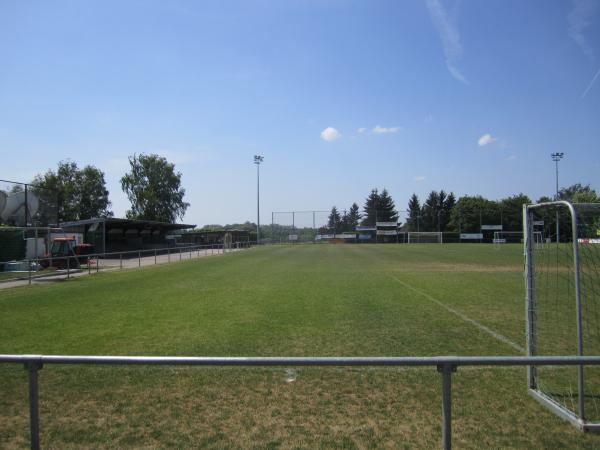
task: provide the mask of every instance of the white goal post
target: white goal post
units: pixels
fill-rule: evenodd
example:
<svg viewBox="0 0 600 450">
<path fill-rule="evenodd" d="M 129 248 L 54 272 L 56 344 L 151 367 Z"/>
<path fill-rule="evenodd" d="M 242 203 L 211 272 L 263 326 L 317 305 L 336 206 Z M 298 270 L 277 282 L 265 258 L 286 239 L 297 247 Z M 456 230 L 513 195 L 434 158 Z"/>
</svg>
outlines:
<svg viewBox="0 0 600 450">
<path fill-rule="evenodd" d="M 550 202 L 524 206 L 526 305 L 526 339 L 528 356 L 600 355 L 600 203 L 573 204 L 565 201 Z M 538 401 L 558 415 L 585 431 L 600 431 L 600 368 L 588 366 L 575 366 L 568 368 L 528 366 L 528 390 Z M 535 230 L 542 224 L 546 239 L 544 245 L 537 245 L 540 231 Z"/>
<path fill-rule="evenodd" d="M 442 232 L 407 232 L 407 243 L 443 243 L 443 237 Z"/>
</svg>

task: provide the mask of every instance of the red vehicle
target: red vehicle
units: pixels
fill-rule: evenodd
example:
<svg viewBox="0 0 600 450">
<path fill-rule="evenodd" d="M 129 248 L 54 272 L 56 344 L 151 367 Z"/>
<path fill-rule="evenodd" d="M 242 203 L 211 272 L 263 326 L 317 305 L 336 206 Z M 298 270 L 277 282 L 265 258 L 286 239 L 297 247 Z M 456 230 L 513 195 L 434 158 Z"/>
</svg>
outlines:
<svg viewBox="0 0 600 450">
<path fill-rule="evenodd" d="M 72 269 L 80 268 L 81 263 L 87 263 L 88 255 L 94 254 L 94 246 L 90 244 L 77 244 L 74 236 L 68 237 L 59 237 L 54 239 L 51 247 L 50 252 L 42 265 L 45 267 L 54 267 L 58 269 L 65 269 L 68 267 Z"/>
</svg>

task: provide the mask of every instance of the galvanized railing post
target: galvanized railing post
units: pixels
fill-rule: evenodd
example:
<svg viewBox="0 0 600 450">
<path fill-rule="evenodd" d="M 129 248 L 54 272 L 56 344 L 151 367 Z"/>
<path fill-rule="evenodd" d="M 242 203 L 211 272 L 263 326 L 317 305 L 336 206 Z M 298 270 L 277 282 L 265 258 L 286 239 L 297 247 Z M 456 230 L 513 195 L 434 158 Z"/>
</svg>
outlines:
<svg viewBox="0 0 600 450">
<path fill-rule="evenodd" d="M 451 382 L 452 372 L 456 372 L 456 366 L 450 363 L 446 363 L 437 366 L 437 371 L 441 373 L 442 379 L 442 448 L 445 450 L 451 450 L 452 443 L 451 401 L 451 391 L 452 387 Z"/>
<path fill-rule="evenodd" d="M 70 277 L 70 257 L 67 257 L 67 279 L 71 278 Z"/>
<path fill-rule="evenodd" d="M 119 254 L 120 260 L 120 269 L 124 268 L 123 267 L 122 253 Z"/>
<path fill-rule="evenodd" d="M 180 246 L 179 251 L 179 255 L 180 257 L 179 259 L 181 262 L 182 258 L 182 250 Z"/>
<path fill-rule="evenodd" d="M 166 249 L 168 250 L 168 263 L 172 262 L 171 261 L 170 254 L 170 248 Z"/>
<path fill-rule="evenodd" d="M 28 284 L 31 285 L 32 281 L 32 279 L 31 260 L 28 260 Z"/>
<path fill-rule="evenodd" d="M 154 263 L 156 266 L 157 262 L 157 251 L 158 250 L 154 249 Z"/>
<path fill-rule="evenodd" d="M 141 267 L 141 251 L 138 251 L 138 267 Z"/>
<path fill-rule="evenodd" d="M 39 405 L 38 372 L 43 366 L 41 362 L 35 361 L 30 361 L 23 364 L 28 373 L 28 389 L 29 403 L 30 425 L 30 448 L 33 450 L 39 450 L 40 446 L 39 433 Z"/>
</svg>

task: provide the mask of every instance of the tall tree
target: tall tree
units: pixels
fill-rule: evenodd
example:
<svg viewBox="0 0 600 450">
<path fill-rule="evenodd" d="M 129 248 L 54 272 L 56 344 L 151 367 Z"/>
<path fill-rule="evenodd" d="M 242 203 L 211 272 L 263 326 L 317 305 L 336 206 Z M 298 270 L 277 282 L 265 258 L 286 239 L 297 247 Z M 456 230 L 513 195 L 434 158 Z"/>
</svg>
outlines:
<svg viewBox="0 0 600 450">
<path fill-rule="evenodd" d="M 408 206 L 408 210 L 407 231 L 420 231 L 420 223 L 421 207 L 420 202 L 416 193 L 413 193 L 409 201 Z"/>
<path fill-rule="evenodd" d="M 523 211 L 523 204 L 531 204 L 531 199 L 526 195 L 522 193 L 499 200 L 499 206 L 501 214 L 501 222 L 504 231 L 523 231 L 522 219 Z M 498 221 L 499 225 L 500 221 Z"/>
<path fill-rule="evenodd" d="M 87 165 L 83 169 L 79 169 L 76 163 L 72 161 L 61 161 L 58 165 L 56 172 L 51 169 L 42 175 L 38 174 L 32 182 L 34 192 L 40 200 L 40 212 L 50 223 L 55 216 L 58 222 L 79 220 L 97 217 L 109 217 L 113 215 L 109 208 L 111 204 L 108 198 L 109 193 L 107 189 L 103 172 L 91 165 Z"/>
<path fill-rule="evenodd" d="M 343 224 L 342 223 L 341 217 L 336 207 L 334 206 L 331 210 L 330 214 L 328 218 L 328 229 L 332 231 L 334 233 L 340 233 L 342 229 Z"/>
<path fill-rule="evenodd" d="M 362 221 L 362 225 L 367 226 L 375 226 L 375 223 L 380 220 L 378 217 L 378 210 L 380 203 L 380 196 L 377 189 L 372 189 L 364 204 L 363 209 L 364 213 Z"/>
<path fill-rule="evenodd" d="M 181 172 L 175 172 L 175 165 L 168 162 L 165 158 L 155 154 L 140 154 L 129 157 L 130 171 L 121 178 L 121 185 L 123 190 L 127 195 L 131 203 L 131 208 L 126 214 L 128 218 L 151 220 L 166 222 L 174 222 L 178 217 L 182 219 L 189 204 L 183 200 L 186 191 L 181 186 Z"/>
<path fill-rule="evenodd" d="M 450 192 L 446 198 L 444 202 L 442 207 L 443 213 L 441 216 L 442 223 L 441 228 L 442 231 L 451 231 L 450 222 L 452 211 L 456 204 L 456 198 L 453 192 Z"/>
<path fill-rule="evenodd" d="M 355 203 L 353 203 L 350 208 L 347 217 L 347 224 L 346 231 L 355 231 L 360 222 L 361 216 L 359 209 L 359 206 Z"/>
<path fill-rule="evenodd" d="M 452 211 L 449 224 L 453 229 L 463 233 L 469 233 L 480 232 L 482 224 L 498 224 L 500 215 L 498 203 L 484 198 L 480 196 L 464 196 L 459 199 Z"/>
<path fill-rule="evenodd" d="M 76 178 L 78 187 L 76 196 L 78 200 L 78 211 L 80 218 L 105 217 L 110 217 L 113 215 L 109 208 L 111 203 L 108 199 L 109 192 L 106 188 L 106 184 L 103 172 L 93 166 L 88 165 L 77 173 Z"/>
<path fill-rule="evenodd" d="M 385 188 L 384 188 L 379 197 L 378 221 L 387 222 L 396 222 L 398 219 L 398 214 L 395 208 L 395 204 L 391 196 Z"/>
<path fill-rule="evenodd" d="M 422 208 L 421 215 L 422 219 L 421 226 L 421 231 L 425 231 L 430 232 L 437 231 L 438 217 L 439 208 L 440 202 L 440 197 L 437 191 L 431 191 L 428 196 Z"/>
<path fill-rule="evenodd" d="M 600 202 L 600 198 L 595 190 L 591 188 L 589 184 L 587 185 L 583 185 L 579 183 L 570 186 L 562 189 L 559 192 L 559 200 L 565 200 L 576 203 L 591 203 Z"/>
</svg>

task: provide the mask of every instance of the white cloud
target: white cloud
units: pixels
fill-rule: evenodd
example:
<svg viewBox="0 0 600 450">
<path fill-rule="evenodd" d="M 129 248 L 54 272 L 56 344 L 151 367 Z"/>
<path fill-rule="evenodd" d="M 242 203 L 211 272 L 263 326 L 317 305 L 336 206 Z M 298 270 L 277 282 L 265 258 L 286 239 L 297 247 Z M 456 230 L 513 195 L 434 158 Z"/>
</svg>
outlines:
<svg viewBox="0 0 600 450">
<path fill-rule="evenodd" d="M 366 130 L 366 128 L 365 127 L 361 127 L 357 129 L 357 132 L 360 134 L 364 133 Z"/>
<path fill-rule="evenodd" d="M 373 133 L 378 134 L 383 134 L 394 133 L 398 132 L 401 128 L 402 127 L 381 127 L 380 125 L 376 125 L 372 130 Z"/>
<path fill-rule="evenodd" d="M 489 134 L 485 134 L 481 136 L 478 141 L 478 145 L 481 147 L 488 145 L 498 140 L 498 138 L 493 137 Z"/>
<path fill-rule="evenodd" d="M 332 127 L 326 127 L 321 133 L 321 138 L 326 141 L 329 142 L 334 141 L 340 138 L 341 137 L 341 133 L 336 129 Z"/>
<path fill-rule="evenodd" d="M 460 61 L 463 52 L 459 33 L 453 18 L 449 16 L 439 0 L 425 0 L 432 21 L 441 39 L 444 52 L 447 69 L 454 78 L 463 83 L 468 85 L 469 81 L 464 76 L 458 68 L 456 64 Z"/>
<path fill-rule="evenodd" d="M 414 181 L 419 182 L 421 182 L 425 180 L 427 178 L 424 176 L 415 176 L 414 179 Z"/>
<path fill-rule="evenodd" d="M 590 18 L 594 14 L 598 4 L 592 0 L 572 0 L 573 8 L 568 15 L 567 18 L 569 25 L 569 35 L 576 43 L 590 60 L 594 60 L 594 51 L 587 41 L 583 33 L 586 28 L 590 25 Z"/>
</svg>

